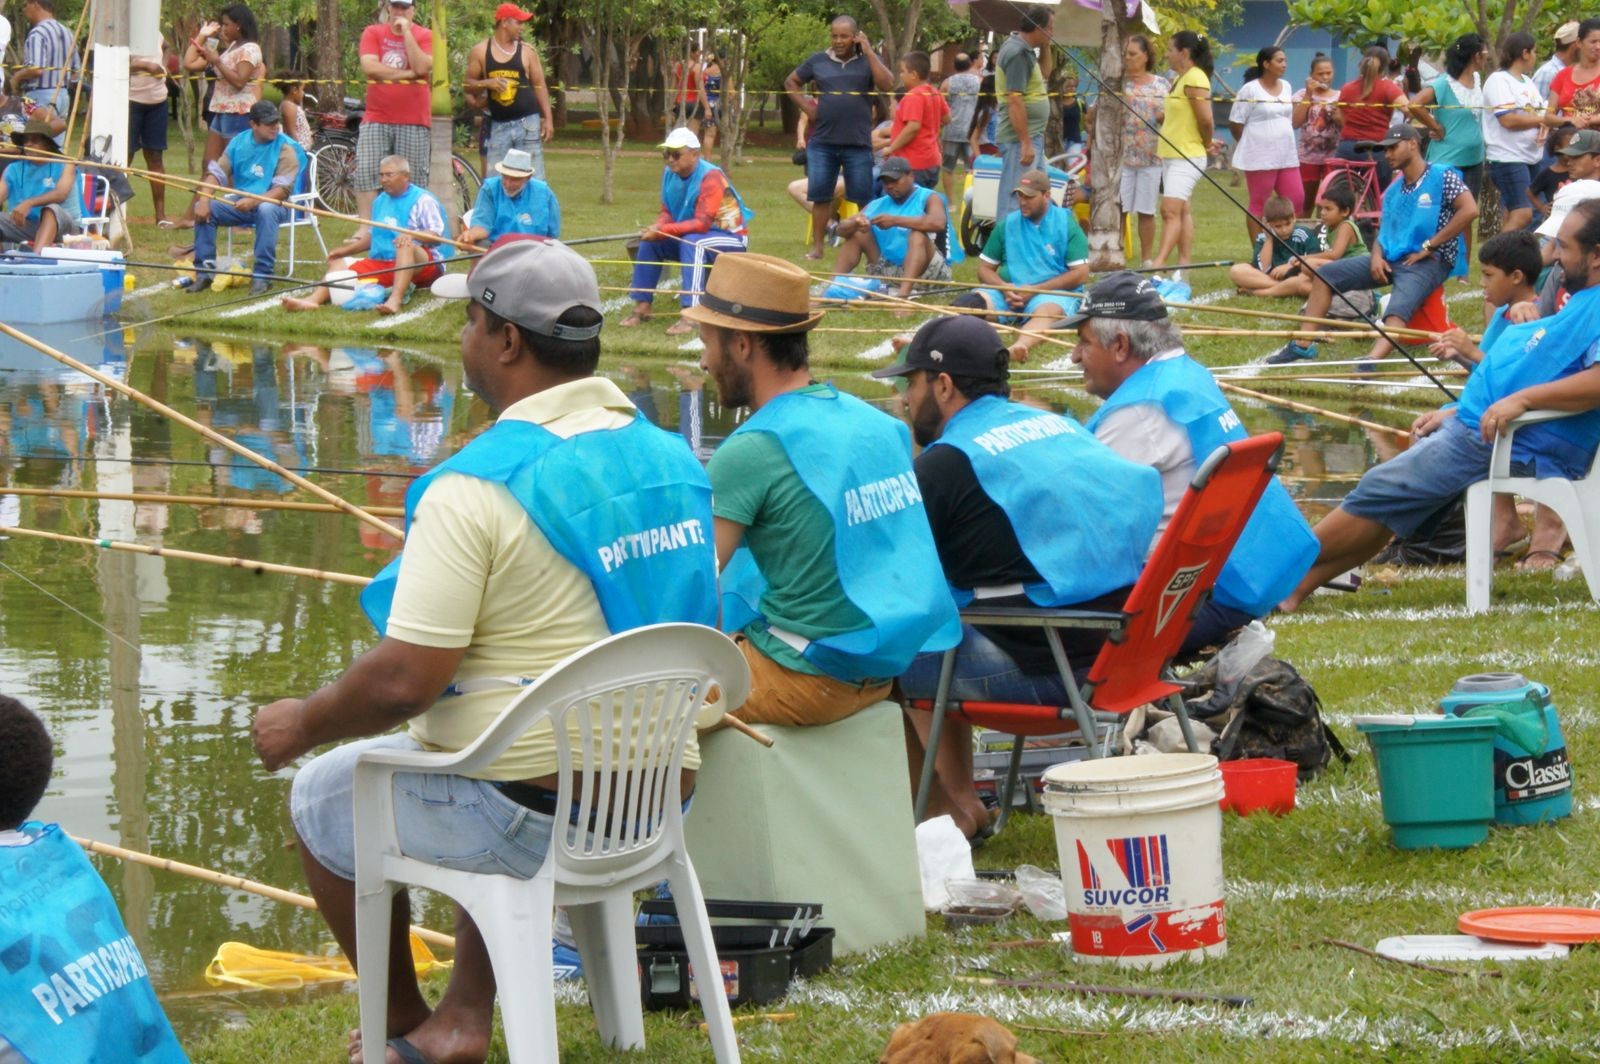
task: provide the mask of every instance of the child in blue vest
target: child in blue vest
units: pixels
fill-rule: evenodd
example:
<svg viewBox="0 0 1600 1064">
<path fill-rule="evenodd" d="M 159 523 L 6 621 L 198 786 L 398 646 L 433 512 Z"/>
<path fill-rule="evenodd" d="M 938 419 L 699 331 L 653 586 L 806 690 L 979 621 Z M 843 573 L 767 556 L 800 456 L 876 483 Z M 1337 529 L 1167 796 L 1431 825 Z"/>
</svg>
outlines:
<svg viewBox="0 0 1600 1064">
<path fill-rule="evenodd" d="M 10 696 L 0 696 L 0 869 L 0 1011 L 0 1064 L 178 1064 L 187 1060 L 155 996 L 144 960 L 121 920 L 114 899 L 80 847 L 57 825 L 27 820 L 49 784 L 53 761 L 52 740 L 41 719 Z"/>
</svg>

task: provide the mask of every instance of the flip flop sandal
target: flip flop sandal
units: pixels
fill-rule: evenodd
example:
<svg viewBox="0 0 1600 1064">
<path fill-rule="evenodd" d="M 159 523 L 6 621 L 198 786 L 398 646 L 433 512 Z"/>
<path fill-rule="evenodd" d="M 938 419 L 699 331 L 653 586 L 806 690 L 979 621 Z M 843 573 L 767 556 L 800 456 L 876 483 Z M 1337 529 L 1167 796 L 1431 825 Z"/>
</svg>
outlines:
<svg viewBox="0 0 1600 1064">
<path fill-rule="evenodd" d="M 1545 550 L 1530 550 L 1518 563 L 1516 567 L 1519 571 L 1531 572 L 1546 571 L 1554 568 L 1564 562 L 1564 557 L 1559 551 Z M 1553 560 L 1551 565 L 1532 565 L 1526 564 L 1531 560 L 1538 557 L 1547 557 Z"/>
<path fill-rule="evenodd" d="M 624 328 L 633 328 L 650 321 L 652 316 L 642 316 L 635 314 L 630 314 L 618 323 L 619 327 Z"/>
<path fill-rule="evenodd" d="M 666 335 L 673 336 L 681 336 L 697 332 L 696 326 L 687 321 L 681 320 L 665 330 Z"/>
<path fill-rule="evenodd" d="M 385 1044 L 388 1049 L 392 1049 L 404 1064 L 435 1064 L 434 1060 L 403 1037 L 395 1037 L 387 1040 Z"/>
<path fill-rule="evenodd" d="M 1493 553 L 1497 562 L 1515 557 L 1530 546 L 1531 536 L 1526 535 L 1503 548 L 1497 550 Z"/>
</svg>

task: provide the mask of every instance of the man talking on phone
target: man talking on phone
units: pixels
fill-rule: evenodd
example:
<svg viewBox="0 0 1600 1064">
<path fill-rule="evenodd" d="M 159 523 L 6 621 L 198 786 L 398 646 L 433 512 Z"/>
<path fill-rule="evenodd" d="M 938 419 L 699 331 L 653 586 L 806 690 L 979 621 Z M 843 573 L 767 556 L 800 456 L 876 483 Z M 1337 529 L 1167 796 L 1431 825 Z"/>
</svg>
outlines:
<svg viewBox="0 0 1600 1064">
<path fill-rule="evenodd" d="M 812 247 L 805 257 L 814 261 L 822 257 L 822 245 L 832 211 L 835 187 L 842 170 L 846 199 L 862 206 L 874 197 L 871 139 L 874 91 L 890 91 L 895 79 L 853 17 L 841 15 L 830 24 L 830 48 L 810 55 L 785 79 L 785 90 L 808 118 L 813 133 L 807 147 L 807 197 L 813 217 Z M 815 85 L 815 100 L 803 91 L 808 83 Z"/>
<path fill-rule="evenodd" d="M 402 155 L 409 164 L 412 184 L 428 188 L 431 150 L 431 92 L 429 80 L 433 64 L 431 31 L 415 24 L 413 0 L 388 0 L 381 20 L 362 31 L 359 48 L 362 73 L 367 81 L 366 112 L 358 134 L 355 180 L 360 217 L 369 220 L 373 203 L 380 189 L 379 172 L 381 160 L 392 155 Z"/>
</svg>

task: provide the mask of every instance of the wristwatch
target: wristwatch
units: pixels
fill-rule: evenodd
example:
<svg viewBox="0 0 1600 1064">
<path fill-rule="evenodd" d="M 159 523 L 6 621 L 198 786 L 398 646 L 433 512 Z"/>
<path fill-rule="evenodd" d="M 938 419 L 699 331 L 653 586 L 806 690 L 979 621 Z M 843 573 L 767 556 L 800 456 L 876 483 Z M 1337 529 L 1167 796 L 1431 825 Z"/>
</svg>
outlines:
<svg viewBox="0 0 1600 1064">
<path fill-rule="evenodd" d="M 1434 246 L 1431 239 L 1425 239 L 1422 243 L 1421 250 L 1431 254 L 1434 250 Z"/>
</svg>

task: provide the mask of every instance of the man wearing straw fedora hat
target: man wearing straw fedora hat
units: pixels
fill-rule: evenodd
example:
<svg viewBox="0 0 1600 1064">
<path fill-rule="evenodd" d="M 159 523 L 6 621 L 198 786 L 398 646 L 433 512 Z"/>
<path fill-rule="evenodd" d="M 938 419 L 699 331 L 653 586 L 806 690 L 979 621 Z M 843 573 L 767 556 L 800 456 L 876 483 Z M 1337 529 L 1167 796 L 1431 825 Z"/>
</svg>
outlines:
<svg viewBox="0 0 1600 1064">
<path fill-rule="evenodd" d="M 946 650 L 961 637 L 956 608 L 943 578 L 913 468 L 909 432 L 899 420 L 810 376 L 807 334 L 824 316 L 809 305 L 809 276 L 793 263 L 763 254 L 722 256 L 712 269 L 703 297 L 683 315 L 698 324 L 705 347 L 701 365 L 713 379 L 724 407 L 749 407 L 752 413 L 715 453 L 706 469 L 712 482 L 717 554 L 722 570 L 722 624 L 735 636 L 752 671 L 752 693 L 736 715 L 751 722 L 821 726 L 846 717 L 886 697 L 892 682 L 921 650 Z"/>
<path fill-rule="evenodd" d="M 470 224 L 461 235 L 462 241 L 484 248 L 507 235 L 531 235 L 552 238 L 559 238 L 561 220 L 558 200 L 550 186 L 535 175 L 535 165 L 530 153 L 521 149 L 510 149 L 495 166 L 496 174 L 483 183 L 471 212 Z"/>
<path fill-rule="evenodd" d="M 21 131 L 12 135 L 12 140 L 25 157 L 6 166 L 0 174 L 0 205 L 7 209 L 0 217 L 0 243 L 13 244 L 32 242 L 36 248 L 52 245 L 62 236 L 76 232 L 83 206 L 74 163 L 37 157 L 36 153 L 55 153 L 57 149 L 50 123 L 36 114 Z"/>
</svg>

